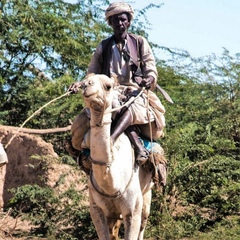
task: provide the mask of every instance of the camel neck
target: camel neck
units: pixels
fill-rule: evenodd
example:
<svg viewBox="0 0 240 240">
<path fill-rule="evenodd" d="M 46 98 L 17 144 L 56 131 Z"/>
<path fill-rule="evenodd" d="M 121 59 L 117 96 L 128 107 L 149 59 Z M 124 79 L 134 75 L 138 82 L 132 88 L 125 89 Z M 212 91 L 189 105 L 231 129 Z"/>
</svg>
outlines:
<svg viewBox="0 0 240 240">
<path fill-rule="evenodd" d="M 110 135 L 111 125 L 111 113 L 105 114 L 104 113 L 101 120 L 100 116 L 95 113 L 91 112 L 91 139 L 90 144 L 91 154 L 91 158 L 96 161 L 98 161 L 104 163 L 108 163 L 112 161 L 111 152 L 111 139 Z"/>
</svg>

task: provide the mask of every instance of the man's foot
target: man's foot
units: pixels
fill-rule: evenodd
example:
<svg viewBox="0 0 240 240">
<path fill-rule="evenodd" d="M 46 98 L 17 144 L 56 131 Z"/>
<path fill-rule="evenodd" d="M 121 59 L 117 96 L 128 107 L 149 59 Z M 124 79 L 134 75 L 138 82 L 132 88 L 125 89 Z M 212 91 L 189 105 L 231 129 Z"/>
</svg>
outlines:
<svg viewBox="0 0 240 240">
<path fill-rule="evenodd" d="M 142 151 L 138 151 L 136 154 L 136 159 L 137 163 L 141 166 L 141 165 L 145 164 L 149 157 L 149 152 L 146 150 Z"/>
</svg>

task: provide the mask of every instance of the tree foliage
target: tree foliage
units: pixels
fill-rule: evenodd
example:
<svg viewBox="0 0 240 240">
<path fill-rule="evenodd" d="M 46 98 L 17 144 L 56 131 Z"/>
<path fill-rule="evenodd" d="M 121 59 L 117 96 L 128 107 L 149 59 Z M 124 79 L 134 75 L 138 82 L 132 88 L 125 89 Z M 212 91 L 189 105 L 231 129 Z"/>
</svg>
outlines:
<svg viewBox="0 0 240 240">
<path fill-rule="evenodd" d="M 163 214 L 157 216 L 158 221 L 161 222 L 153 236 L 159 235 L 167 239 L 193 236 L 195 230 L 208 231 L 216 221 L 221 221 L 232 215 L 238 215 L 240 208 L 239 181 L 240 177 L 239 146 L 240 113 L 239 108 L 239 82 L 239 65 L 240 61 L 238 53 L 233 58 L 226 49 L 220 57 L 213 55 L 198 59 L 174 59 L 175 65 L 170 63 L 171 67 L 163 62 L 159 67 L 159 72 L 162 77 L 162 86 L 169 90 L 175 103 L 172 105 L 166 104 L 166 116 L 167 122 L 166 135 L 162 143 L 167 153 L 169 161 L 169 172 L 168 183 L 165 194 L 165 203 L 163 207 Z M 178 208 L 183 209 L 174 220 L 167 218 L 168 214 L 174 214 Z M 175 225 L 178 231 L 170 231 L 163 219 Z"/>
<path fill-rule="evenodd" d="M 53 90 L 45 92 L 45 97 L 36 100 L 42 103 L 65 91 L 71 82 L 79 80 L 84 75 L 92 53 L 96 45 L 107 31 L 106 26 L 102 17 L 102 11 L 99 3 L 92 5 L 90 1 L 81 1 L 81 4 L 68 4 L 61 1 L 50 1 L 46 0 L 38 1 L 33 0 L 27 1 L 8 0 L 0 2 L 1 16 L 0 24 L 1 64 L 0 72 L 1 94 L 1 109 L 5 109 L 1 120 L 4 124 L 17 125 L 25 120 L 29 112 L 33 111 L 32 106 L 38 107 L 40 104 L 32 103 L 36 92 L 41 92 L 43 88 L 49 88 L 53 87 Z M 108 1 L 101 1 L 105 5 Z"/>
</svg>

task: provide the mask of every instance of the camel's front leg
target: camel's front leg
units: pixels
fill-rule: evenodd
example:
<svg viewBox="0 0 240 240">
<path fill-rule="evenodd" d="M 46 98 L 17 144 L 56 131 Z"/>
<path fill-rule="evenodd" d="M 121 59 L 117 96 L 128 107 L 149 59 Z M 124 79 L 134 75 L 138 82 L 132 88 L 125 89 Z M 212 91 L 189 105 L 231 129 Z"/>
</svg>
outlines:
<svg viewBox="0 0 240 240">
<path fill-rule="evenodd" d="M 102 210 L 95 202 L 93 199 L 91 191 L 89 191 L 90 207 L 90 214 L 99 239 L 102 240 L 110 240 L 109 228 L 108 227 L 107 219 Z"/>
<path fill-rule="evenodd" d="M 151 204 L 152 194 L 151 190 L 150 190 L 144 194 L 143 197 L 143 204 L 142 213 L 141 222 L 141 226 L 139 234 L 138 240 L 143 240 L 144 238 L 144 232 L 147 224 L 148 216 L 149 218 Z"/>
<path fill-rule="evenodd" d="M 142 204 L 143 206 L 142 196 L 139 196 L 136 200 L 135 205 L 136 206 L 130 209 L 129 209 L 128 213 L 124 214 L 123 215 L 123 219 L 125 231 L 124 237 L 125 236 L 124 240 L 138 240 L 139 231 L 140 231 L 141 222 Z"/>
</svg>

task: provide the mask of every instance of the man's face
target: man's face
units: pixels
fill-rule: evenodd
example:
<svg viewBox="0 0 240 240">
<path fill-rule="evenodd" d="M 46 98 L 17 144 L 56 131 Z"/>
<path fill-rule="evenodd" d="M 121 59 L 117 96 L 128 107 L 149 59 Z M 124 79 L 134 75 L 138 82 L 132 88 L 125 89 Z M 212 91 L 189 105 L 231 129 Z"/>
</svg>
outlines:
<svg viewBox="0 0 240 240">
<path fill-rule="evenodd" d="M 111 17 L 111 21 L 110 22 L 112 27 L 115 34 L 121 34 L 127 31 L 127 30 L 130 25 L 130 21 L 129 23 L 128 17 L 126 13 L 122 13 L 120 14 L 114 15 Z"/>
</svg>

